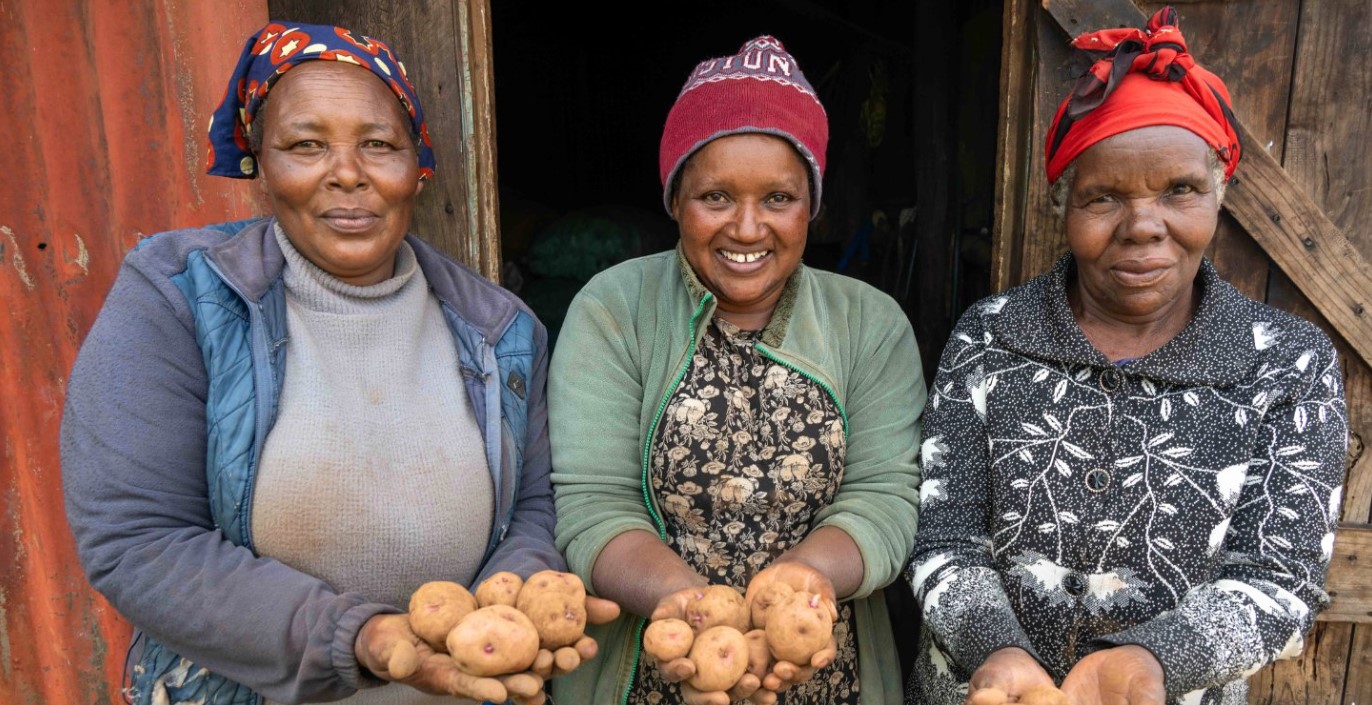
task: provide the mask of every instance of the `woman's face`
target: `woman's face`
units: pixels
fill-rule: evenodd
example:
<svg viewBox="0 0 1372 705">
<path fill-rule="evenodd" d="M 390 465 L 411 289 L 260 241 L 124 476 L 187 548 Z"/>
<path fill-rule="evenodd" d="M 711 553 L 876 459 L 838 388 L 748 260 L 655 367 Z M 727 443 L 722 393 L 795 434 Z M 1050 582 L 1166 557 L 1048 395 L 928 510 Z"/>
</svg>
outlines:
<svg viewBox="0 0 1372 705">
<path fill-rule="evenodd" d="M 810 211 L 808 171 L 799 153 L 783 138 L 755 133 L 725 136 L 709 143 L 688 158 L 672 201 L 672 214 L 678 222 L 685 256 L 705 286 L 716 295 L 720 316 L 745 329 L 764 328 L 789 277 L 798 265 L 805 246 Z"/>
<path fill-rule="evenodd" d="M 423 185 L 418 176 L 417 149 L 411 137 L 411 124 L 394 94 L 367 69 L 332 61 L 310 61 L 296 66 L 280 78 L 268 96 L 262 149 L 258 157 L 263 188 L 270 198 L 275 215 L 294 247 L 312 263 L 344 282 L 365 287 L 391 277 L 396 253 L 410 225 L 413 202 Z"/>
<path fill-rule="evenodd" d="M 1189 305 L 1189 295 L 1204 253 L 1216 229 L 1219 205 L 1210 166 L 1208 145 L 1193 133 L 1180 127 L 1160 126 L 1136 129 L 1107 138 L 1087 149 L 1075 160 L 1076 176 L 1068 194 L 1065 213 L 1067 241 L 1077 263 L 1077 292 L 1083 304 L 1100 313 L 1127 322 L 1143 322 L 1171 312 L 1176 305 Z"/>
</svg>

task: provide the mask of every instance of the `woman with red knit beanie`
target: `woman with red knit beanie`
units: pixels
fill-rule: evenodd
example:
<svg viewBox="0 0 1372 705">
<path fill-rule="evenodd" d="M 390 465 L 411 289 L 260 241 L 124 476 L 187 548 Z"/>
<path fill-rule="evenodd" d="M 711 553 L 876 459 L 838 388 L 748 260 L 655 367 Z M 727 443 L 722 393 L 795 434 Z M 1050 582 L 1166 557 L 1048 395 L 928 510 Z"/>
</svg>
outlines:
<svg viewBox="0 0 1372 705">
<path fill-rule="evenodd" d="M 549 392 L 559 546 L 591 592 L 622 604 L 626 616 L 594 632 L 602 655 L 554 684 L 556 702 L 601 705 L 722 704 L 747 698 L 756 703 L 895 705 L 902 697 L 899 667 L 881 588 L 898 579 L 913 544 L 919 476 L 915 458 L 925 389 L 912 327 L 896 301 L 861 281 L 808 268 L 801 263 L 809 223 L 820 210 L 828 124 L 823 107 L 794 59 L 773 36 L 749 40 L 736 55 L 703 61 L 691 74 L 665 121 L 659 161 L 664 206 L 680 227 L 678 248 L 613 266 L 590 281 L 571 304 L 551 366 Z M 730 586 L 753 603 L 774 585 L 812 594 L 808 604 L 834 623 L 818 653 L 798 663 L 772 657 L 726 685 L 705 685 L 690 658 L 655 660 L 639 648 L 645 623 L 686 617 L 707 586 Z"/>
<path fill-rule="evenodd" d="M 1098 59 L 1060 106 L 1047 136 L 1046 163 L 1054 203 L 1063 216 L 1068 250 L 1049 273 L 974 305 L 962 316 L 943 354 L 924 421 L 922 511 L 909 578 L 924 612 L 923 632 L 906 702 L 936 705 L 1069 702 L 1073 705 L 1245 704 L 1248 676 L 1273 660 L 1299 655 L 1304 635 L 1329 599 L 1323 588 L 1339 509 L 1347 430 L 1339 361 L 1327 335 L 1309 322 L 1246 298 L 1223 279 L 1204 255 L 1215 234 L 1221 199 L 1241 155 L 1227 89 L 1221 80 L 1195 63 L 1170 6 L 1153 15 L 1146 29 L 1114 29 L 1082 34 L 1073 44 Z"/>
</svg>

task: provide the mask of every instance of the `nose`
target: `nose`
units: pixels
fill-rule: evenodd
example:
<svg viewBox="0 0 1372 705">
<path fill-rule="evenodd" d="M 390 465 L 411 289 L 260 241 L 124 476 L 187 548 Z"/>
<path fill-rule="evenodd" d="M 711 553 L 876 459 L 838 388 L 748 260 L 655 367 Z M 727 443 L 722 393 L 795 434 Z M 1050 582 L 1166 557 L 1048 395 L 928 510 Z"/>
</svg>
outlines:
<svg viewBox="0 0 1372 705">
<path fill-rule="evenodd" d="M 759 241 L 766 236 L 766 222 L 762 204 L 751 202 L 743 202 L 736 211 L 735 238 L 742 243 L 749 243 Z"/>
<path fill-rule="evenodd" d="M 1154 197 L 1144 199 L 1133 199 L 1126 202 L 1126 213 L 1117 230 L 1117 236 L 1122 240 L 1141 243 L 1159 240 L 1166 237 L 1167 229 L 1164 208 Z"/>
<path fill-rule="evenodd" d="M 329 149 L 330 166 L 328 184 L 330 188 L 348 191 L 367 188 L 369 184 L 362 162 L 362 156 L 358 147 L 354 146 L 338 146 Z"/>
</svg>

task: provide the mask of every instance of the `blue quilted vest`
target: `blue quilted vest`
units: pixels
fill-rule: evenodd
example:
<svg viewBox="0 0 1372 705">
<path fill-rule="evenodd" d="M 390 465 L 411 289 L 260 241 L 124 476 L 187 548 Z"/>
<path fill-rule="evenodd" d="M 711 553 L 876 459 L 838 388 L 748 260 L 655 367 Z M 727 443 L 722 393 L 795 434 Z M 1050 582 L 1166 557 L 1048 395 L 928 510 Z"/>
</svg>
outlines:
<svg viewBox="0 0 1372 705">
<path fill-rule="evenodd" d="M 211 509 L 216 525 L 230 542 L 255 550 L 249 530 L 256 467 L 266 436 L 275 422 L 279 393 L 283 382 L 287 335 L 284 285 L 279 278 L 259 301 L 250 301 L 231 286 L 201 249 L 190 254 L 184 271 L 172 278 L 194 314 L 196 335 L 208 375 L 206 468 Z M 533 376 L 535 319 L 521 309 L 493 345 L 440 297 L 441 307 L 454 337 L 466 389 L 484 438 L 488 466 L 492 472 L 497 503 L 492 534 L 483 564 L 506 534 L 512 516 L 524 452 L 527 424 L 526 383 Z M 191 702 L 206 705 L 261 705 L 264 698 L 249 688 L 218 675 L 173 652 L 147 634 L 139 632 L 130 651 L 142 647 L 126 676 L 126 696 L 136 705 Z M 208 227 L 234 235 L 260 219 L 252 219 Z"/>
</svg>

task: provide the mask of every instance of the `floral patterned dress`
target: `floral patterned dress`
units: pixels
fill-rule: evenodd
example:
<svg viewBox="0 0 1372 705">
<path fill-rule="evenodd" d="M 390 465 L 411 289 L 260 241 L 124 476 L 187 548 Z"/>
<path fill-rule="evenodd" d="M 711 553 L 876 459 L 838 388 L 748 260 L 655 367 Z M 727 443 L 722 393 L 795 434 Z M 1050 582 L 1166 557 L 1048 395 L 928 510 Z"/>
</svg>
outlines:
<svg viewBox="0 0 1372 705">
<path fill-rule="evenodd" d="M 666 408 L 651 447 L 651 482 L 663 515 L 668 545 L 713 583 L 745 588 L 751 577 L 805 538 L 817 513 L 832 502 L 842 477 L 846 444 L 842 417 L 832 398 L 817 383 L 760 354 L 755 345 L 762 331 L 745 331 L 715 317 L 695 353 L 690 368 Z M 850 605 L 841 604 L 835 630 L 838 652 L 835 662 L 805 683 L 780 694 L 780 705 L 820 704 L 855 705 L 859 702 L 856 641 Z M 628 701 L 631 705 L 681 703 L 679 687 L 661 679 L 651 659 L 643 658 Z"/>
</svg>

